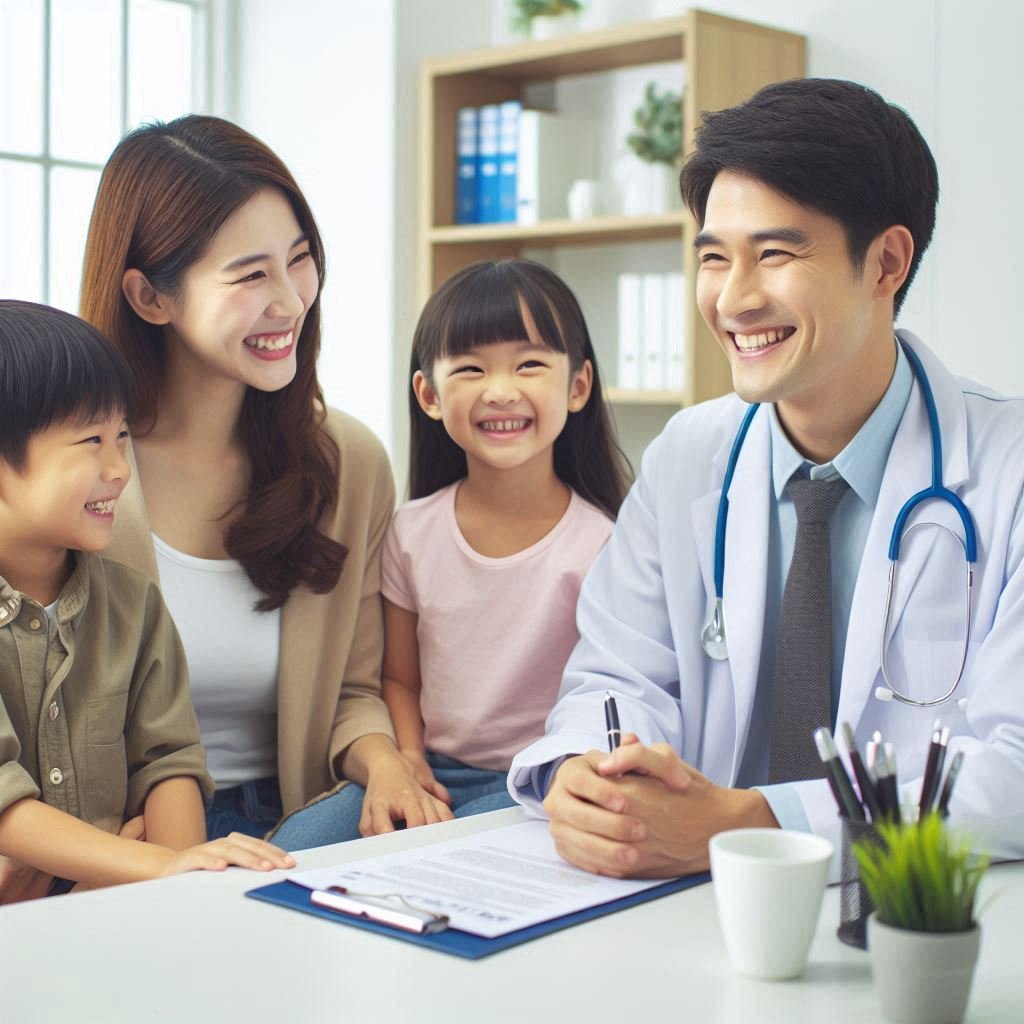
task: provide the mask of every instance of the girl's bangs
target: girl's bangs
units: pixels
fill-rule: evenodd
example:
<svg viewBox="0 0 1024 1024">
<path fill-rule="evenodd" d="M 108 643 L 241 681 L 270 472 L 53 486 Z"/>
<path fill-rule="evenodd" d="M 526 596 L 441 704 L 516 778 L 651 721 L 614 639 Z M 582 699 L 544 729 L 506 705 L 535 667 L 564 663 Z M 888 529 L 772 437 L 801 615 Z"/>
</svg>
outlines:
<svg viewBox="0 0 1024 1024">
<path fill-rule="evenodd" d="M 537 283 L 508 264 L 489 267 L 488 271 L 464 282 L 465 288 L 451 298 L 442 321 L 436 358 L 449 358 L 463 355 L 474 348 L 503 342 L 530 339 L 560 353 L 566 353 L 566 346 L 549 298 Z M 533 334 L 529 331 L 522 312 L 522 306 L 526 307 L 535 326 Z"/>
</svg>

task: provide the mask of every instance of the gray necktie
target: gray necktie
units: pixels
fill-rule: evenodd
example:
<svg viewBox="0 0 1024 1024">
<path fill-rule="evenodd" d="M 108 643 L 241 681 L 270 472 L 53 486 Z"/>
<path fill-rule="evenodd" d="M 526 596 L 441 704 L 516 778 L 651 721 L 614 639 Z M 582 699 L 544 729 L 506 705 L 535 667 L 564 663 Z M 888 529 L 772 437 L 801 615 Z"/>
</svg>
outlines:
<svg viewBox="0 0 1024 1024">
<path fill-rule="evenodd" d="M 772 729 L 769 764 L 769 784 L 824 777 L 824 768 L 811 737 L 815 728 L 832 725 L 832 610 L 830 518 L 849 486 L 844 479 L 810 480 L 798 474 L 789 479 L 786 489 L 796 508 L 797 528 L 792 558 L 785 585 L 777 642 L 772 701 Z"/>
</svg>

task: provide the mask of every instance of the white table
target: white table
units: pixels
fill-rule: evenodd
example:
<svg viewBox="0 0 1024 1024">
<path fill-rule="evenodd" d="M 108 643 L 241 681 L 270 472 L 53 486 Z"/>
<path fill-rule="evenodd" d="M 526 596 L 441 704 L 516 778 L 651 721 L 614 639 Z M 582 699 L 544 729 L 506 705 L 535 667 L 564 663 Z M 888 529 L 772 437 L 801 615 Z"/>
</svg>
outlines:
<svg viewBox="0 0 1024 1024">
<path fill-rule="evenodd" d="M 298 1024 L 361 1022 L 601 1022 L 696 1024 L 813 1021 L 835 1024 L 880 1020 L 867 955 L 844 945 L 835 937 L 839 890 L 828 891 L 805 977 L 795 982 L 762 982 L 737 976 L 729 967 L 716 918 L 712 887 L 705 885 L 592 921 L 474 962 L 245 898 L 242 891 L 281 877 L 233 870 L 219 874 L 198 872 L 169 879 L 0 908 L 0 1023 L 159 1021 Z M 1024 1020 L 1024 973 L 1020 925 L 1024 918 L 1024 864 L 991 869 L 981 897 L 999 891 L 983 915 L 983 943 L 968 1015 L 975 1024 Z M 521 820 L 524 813 L 515 809 L 299 854 L 301 869 L 361 858 L 374 851 L 414 846 Z"/>
</svg>

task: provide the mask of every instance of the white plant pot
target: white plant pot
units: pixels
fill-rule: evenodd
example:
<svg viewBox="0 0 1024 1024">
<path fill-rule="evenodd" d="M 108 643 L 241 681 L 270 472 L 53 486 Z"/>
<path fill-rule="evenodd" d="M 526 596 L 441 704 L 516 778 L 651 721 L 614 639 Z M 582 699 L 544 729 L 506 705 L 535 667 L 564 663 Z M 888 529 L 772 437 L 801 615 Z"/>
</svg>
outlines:
<svg viewBox="0 0 1024 1024">
<path fill-rule="evenodd" d="M 980 944 L 980 929 L 977 925 L 969 932 L 927 933 L 895 928 L 879 922 L 876 914 L 871 914 L 868 924 L 868 948 L 872 962 L 876 988 L 884 1018 L 894 1024 L 957 1024 L 964 1018 Z"/>
<path fill-rule="evenodd" d="M 554 38 L 571 34 L 579 30 L 580 26 L 580 12 L 568 12 L 558 15 L 540 15 L 533 18 L 530 23 L 530 34 L 532 39 L 539 40 Z"/>
<path fill-rule="evenodd" d="M 679 208 L 680 202 L 677 169 L 665 163 L 651 163 L 637 160 L 630 167 L 622 186 L 622 213 L 629 216 L 664 213 Z"/>
</svg>

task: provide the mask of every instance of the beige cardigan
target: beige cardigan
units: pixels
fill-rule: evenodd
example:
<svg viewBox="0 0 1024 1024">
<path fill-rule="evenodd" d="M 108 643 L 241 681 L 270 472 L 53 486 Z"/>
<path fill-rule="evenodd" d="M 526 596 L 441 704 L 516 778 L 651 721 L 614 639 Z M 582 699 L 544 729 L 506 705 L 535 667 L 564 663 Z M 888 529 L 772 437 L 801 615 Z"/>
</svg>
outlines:
<svg viewBox="0 0 1024 1024">
<path fill-rule="evenodd" d="M 388 458 L 379 440 L 355 418 L 329 408 L 324 426 L 340 450 L 339 503 L 334 513 L 320 528 L 349 549 L 340 580 L 332 592 L 318 596 L 302 586 L 294 590 L 282 609 L 278 685 L 278 771 L 284 812 L 288 814 L 338 783 L 334 760 L 357 738 L 374 732 L 394 738 L 390 718 L 381 697 L 383 626 L 380 593 L 380 559 L 383 540 L 394 509 L 394 482 Z M 158 572 L 150 527 L 133 452 L 128 452 L 133 477 L 119 501 L 111 545 L 104 555 L 133 567 L 158 583 Z"/>
</svg>

